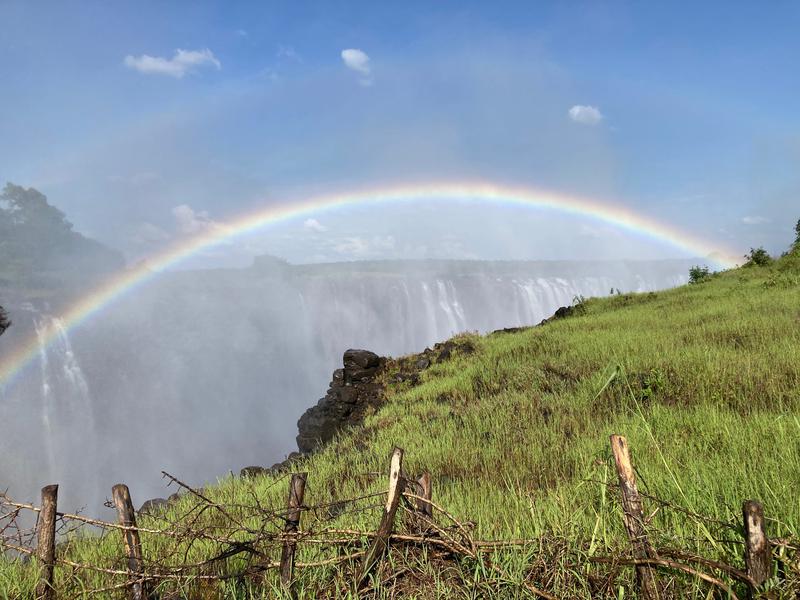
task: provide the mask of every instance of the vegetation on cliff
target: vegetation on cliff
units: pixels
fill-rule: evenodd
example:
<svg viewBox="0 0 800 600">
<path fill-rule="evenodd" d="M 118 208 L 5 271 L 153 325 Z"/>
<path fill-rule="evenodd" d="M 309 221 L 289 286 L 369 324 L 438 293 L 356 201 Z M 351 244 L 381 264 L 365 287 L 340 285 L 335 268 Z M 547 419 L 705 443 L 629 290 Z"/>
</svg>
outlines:
<svg viewBox="0 0 800 600">
<path fill-rule="evenodd" d="M 121 254 L 75 231 L 63 212 L 49 203 L 46 196 L 34 188 L 26 188 L 8 182 L 0 193 L 0 288 L 7 294 L 9 290 L 24 291 L 28 297 L 78 282 L 122 268 L 125 264 Z"/>
<path fill-rule="evenodd" d="M 11 323 L 5 310 L 1 305 L 0 307 L 0 335 L 2 335 L 8 327 L 10 327 Z"/>
<path fill-rule="evenodd" d="M 705 276 L 695 284 L 658 293 L 628 294 L 581 301 L 567 317 L 525 330 L 456 337 L 445 359 L 427 354 L 389 361 L 380 374 L 386 400 L 367 414 L 362 425 L 342 432 L 320 450 L 292 466 L 308 473 L 305 504 L 335 506 L 338 501 L 384 490 L 387 459 L 395 445 L 406 449 L 405 472 L 431 472 L 435 501 L 462 522 L 470 522 L 475 539 L 532 539 L 528 546 L 445 562 L 409 548 L 389 555 L 398 575 L 370 585 L 369 597 L 535 597 L 529 585 L 545 588 L 556 597 L 632 597 L 635 582 L 631 568 L 601 569 L 575 557 L 626 554 L 628 545 L 614 488 L 615 473 L 608 442 L 610 433 L 627 435 L 643 491 L 652 541 L 657 547 L 675 547 L 734 565 L 741 563 L 741 505 L 750 497 L 762 501 L 771 538 L 800 539 L 800 509 L 796 486 L 800 473 L 800 252 L 797 244 L 791 252 L 771 262 Z M 255 477 L 224 479 L 203 494 L 232 511 L 251 502 L 278 510 L 286 503 L 286 476 L 269 472 Z M 162 588 L 189 597 L 279 597 L 277 579 L 269 573 L 264 579 L 234 577 L 218 584 L 165 582 Z M 343 563 L 298 570 L 297 593 L 302 598 L 347 597 L 351 567 Z M 68 560 L 109 568 L 120 565 L 121 539 L 112 531 L 110 536 L 76 539 L 59 550 Z M 159 513 L 141 517 L 141 526 L 159 528 L 187 521 L 218 523 L 219 512 L 192 513 L 194 498 L 188 494 Z M 301 527 L 321 522 L 344 529 L 375 529 L 378 512 L 330 510 L 305 514 Z M 0 597 L 31 596 L 32 567 L 18 561 L 0 566 Z M 673 572 L 669 577 L 671 595 L 707 598 L 709 586 L 695 577 Z M 102 573 L 61 571 L 59 584 L 76 593 L 101 586 Z M 152 560 L 175 555 L 174 541 L 143 534 L 144 553 Z M 188 564 L 210 559 L 211 541 L 197 540 L 179 554 Z M 246 559 L 236 556 L 208 564 L 206 573 L 240 573 Z M 306 562 L 337 555 L 322 546 L 300 546 L 299 559 Z M 791 568 L 783 581 L 767 582 L 778 594 L 789 593 L 798 583 Z M 247 525 L 256 531 L 268 525 L 253 518 Z"/>
</svg>

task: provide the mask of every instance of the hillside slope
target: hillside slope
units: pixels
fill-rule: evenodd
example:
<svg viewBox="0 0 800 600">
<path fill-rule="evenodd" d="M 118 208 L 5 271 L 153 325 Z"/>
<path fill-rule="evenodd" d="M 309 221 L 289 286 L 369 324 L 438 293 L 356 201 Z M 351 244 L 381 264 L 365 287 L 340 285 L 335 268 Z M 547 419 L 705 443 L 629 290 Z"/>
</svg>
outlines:
<svg viewBox="0 0 800 600">
<path fill-rule="evenodd" d="M 608 438 L 614 432 L 629 438 L 654 546 L 676 548 L 741 567 L 741 502 L 752 497 L 763 502 L 770 537 L 798 540 L 800 532 L 800 419 L 800 255 L 797 251 L 764 267 L 746 267 L 713 276 L 708 281 L 663 292 L 583 300 L 570 317 L 518 332 L 459 336 L 453 356 L 422 369 L 417 378 L 399 377 L 418 357 L 392 360 L 382 376 L 387 402 L 368 414 L 362 426 L 343 433 L 317 453 L 301 460 L 295 468 L 309 473 L 304 505 L 318 507 L 303 515 L 300 528 L 312 531 L 327 528 L 374 530 L 380 514 L 381 499 L 360 511 L 336 502 L 383 491 L 392 447 L 405 449 L 404 471 L 412 476 L 427 470 L 432 476 L 434 501 L 466 526 L 475 540 L 531 540 L 516 547 L 470 557 L 446 556 L 406 546 L 393 551 L 382 575 L 368 587 L 368 597 L 535 597 L 534 586 L 556 597 L 631 597 L 635 586 L 632 568 L 588 561 L 591 556 L 626 556 L 628 546 L 622 523 Z M 246 505 L 279 511 L 286 503 L 286 476 L 268 474 L 251 478 L 230 477 L 203 493 L 255 531 L 283 527 L 280 518 L 268 524 Z M 276 575 L 255 578 L 251 575 L 216 584 L 163 582 L 163 589 L 181 589 L 178 597 L 276 597 Z M 297 570 L 299 597 L 346 597 L 357 562 L 344 562 Z M 210 537 L 192 542 L 143 534 L 144 552 L 161 565 L 208 561 L 217 548 Z M 197 497 L 187 493 L 163 513 L 141 518 L 143 526 L 176 530 L 188 522 L 221 528 L 229 517 L 212 508 L 196 511 Z M 110 568 L 120 564 L 121 544 L 116 533 L 101 538 L 80 538 L 60 549 L 69 560 Z M 204 564 L 198 573 L 237 573 L 259 561 L 277 560 L 281 547 L 265 544 L 259 557 L 241 554 Z M 0 597 L 31 592 L 32 570 L 21 563 L 7 563 L 0 570 Z M 709 584 L 674 570 L 664 574 L 667 597 L 707 597 Z M 102 573 L 80 572 L 60 575 L 60 584 L 75 592 L 108 584 Z M 298 561 L 327 560 L 340 554 L 326 545 L 300 545 Z M 768 584 L 787 595 L 797 582 L 789 562 L 785 582 Z M 713 572 L 742 595 L 741 583 L 717 571 Z"/>
</svg>

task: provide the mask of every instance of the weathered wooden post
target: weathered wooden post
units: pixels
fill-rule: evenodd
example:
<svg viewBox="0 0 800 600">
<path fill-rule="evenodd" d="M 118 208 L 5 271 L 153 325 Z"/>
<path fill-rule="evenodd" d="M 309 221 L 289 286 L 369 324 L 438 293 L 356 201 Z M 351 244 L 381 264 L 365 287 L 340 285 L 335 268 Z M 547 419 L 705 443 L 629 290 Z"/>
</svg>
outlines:
<svg viewBox="0 0 800 600">
<path fill-rule="evenodd" d="M 395 447 L 393 451 L 390 464 L 389 485 L 387 499 L 376 535 L 363 559 L 356 583 L 357 589 L 361 587 L 374 566 L 388 548 L 390 537 L 393 532 L 394 521 L 401 497 L 403 485 L 401 479 L 402 459 L 404 453 L 402 449 Z"/>
<path fill-rule="evenodd" d="M 54 585 L 55 541 L 58 485 L 54 484 L 43 487 L 41 491 L 41 508 L 38 519 L 38 532 L 37 555 L 42 567 L 40 578 L 35 591 L 37 600 L 55 600 L 56 596 Z"/>
<path fill-rule="evenodd" d="M 628 445 L 625 437 L 615 434 L 610 436 L 610 440 L 620 484 L 623 513 L 623 520 L 633 551 L 634 559 L 653 559 L 658 557 L 648 539 L 644 524 L 644 519 L 642 503 L 637 488 Z M 646 600 L 654 600 L 660 597 L 654 569 L 647 565 L 636 565 L 637 583 L 641 597 Z"/>
<path fill-rule="evenodd" d="M 417 481 L 420 491 L 419 495 L 421 499 L 417 499 L 417 509 L 421 514 L 429 519 L 432 518 L 432 506 L 430 502 L 432 499 L 432 485 L 430 473 L 426 471 L 419 477 Z"/>
<path fill-rule="evenodd" d="M 296 543 L 294 536 L 298 530 L 301 516 L 305 487 L 308 473 L 293 473 L 290 480 L 287 507 L 287 514 L 284 532 L 287 536 L 284 540 L 280 564 L 280 578 L 283 585 L 289 587 L 290 591 L 293 581 L 293 574 Z"/>
<path fill-rule="evenodd" d="M 771 546 L 765 531 L 765 519 L 762 505 L 758 501 L 748 500 L 743 503 L 743 522 L 745 541 L 745 562 L 747 574 L 751 577 L 756 585 L 761 585 L 771 576 Z"/>
<path fill-rule="evenodd" d="M 123 538 L 125 550 L 128 561 L 129 581 L 129 597 L 133 600 L 147 600 L 148 592 L 146 584 L 143 580 L 143 565 L 141 545 L 136 522 L 135 514 L 128 487 L 123 484 L 113 485 L 112 492 L 113 502 L 116 508 L 119 524 L 126 528 L 123 532 Z"/>
</svg>

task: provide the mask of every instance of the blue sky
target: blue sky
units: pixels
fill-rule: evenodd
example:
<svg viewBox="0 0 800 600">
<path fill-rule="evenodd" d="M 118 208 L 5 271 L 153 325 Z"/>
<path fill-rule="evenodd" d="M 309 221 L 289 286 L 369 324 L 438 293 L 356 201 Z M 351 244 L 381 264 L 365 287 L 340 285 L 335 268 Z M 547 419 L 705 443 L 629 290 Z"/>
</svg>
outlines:
<svg viewBox="0 0 800 600">
<path fill-rule="evenodd" d="M 138 258 L 212 223 L 285 197 L 391 183 L 468 178 L 539 187 L 613 200 L 697 234 L 743 249 L 763 244 L 775 252 L 788 246 L 800 209 L 800 2 L 608 3 L 599 2 L 209 3 L 60 3 L 0 1 L 0 179 L 38 188 L 69 215 L 77 228 Z M 593 222 L 531 211 L 524 215 L 496 209 L 427 208 L 423 218 L 360 209 L 319 222 L 263 232 L 241 247 L 218 250 L 206 262 L 246 261 L 253 253 L 274 252 L 296 261 L 391 257 L 560 258 L 676 255 L 673 249 L 634 239 Z"/>
</svg>

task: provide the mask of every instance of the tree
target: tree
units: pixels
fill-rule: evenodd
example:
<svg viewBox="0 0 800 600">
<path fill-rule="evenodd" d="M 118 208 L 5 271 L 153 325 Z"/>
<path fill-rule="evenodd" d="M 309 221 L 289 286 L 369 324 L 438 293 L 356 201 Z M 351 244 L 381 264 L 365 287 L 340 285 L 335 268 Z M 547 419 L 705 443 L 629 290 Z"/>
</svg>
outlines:
<svg viewBox="0 0 800 600">
<path fill-rule="evenodd" d="M 6 311 L 0 305 L 0 336 L 11 326 L 11 322 L 8 318 Z"/>
<path fill-rule="evenodd" d="M 697 265 L 690 268 L 689 273 L 689 284 L 696 284 L 702 282 L 710 277 L 710 269 L 706 266 L 699 266 Z"/>
<path fill-rule="evenodd" d="M 797 224 L 796 222 L 795 229 L 796 236 L 795 243 L 794 241 L 795 246 L 800 246 L 800 219 L 798 219 Z"/>
<path fill-rule="evenodd" d="M 0 254 L 8 261 L 18 261 L 39 269 L 51 256 L 60 254 L 70 246 L 74 235 L 71 224 L 60 210 L 49 204 L 45 196 L 33 188 L 27 188 L 8 183 L 0 194 L 0 250 Z"/>
<path fill-rule="evenodd" d="M 46 196 L 35 189 L 8 183 L 0 191 L 0 287 L 33 285 L 39 287 L 58 285 L 68 279 L 84 278 L 103 274 L 124 267 L 124 260 L 119 253 L 76 232 L 61 210 L 50 204 Z"/>
<path fill-rule="evenodd" d="M 765 266 L 771 263 L 773 259 L 763 247 L 756 248 L 758 249 L 751 248 L 749 254 L 745 255 L 746 262 L 744 266 Z"/>
</svg>

